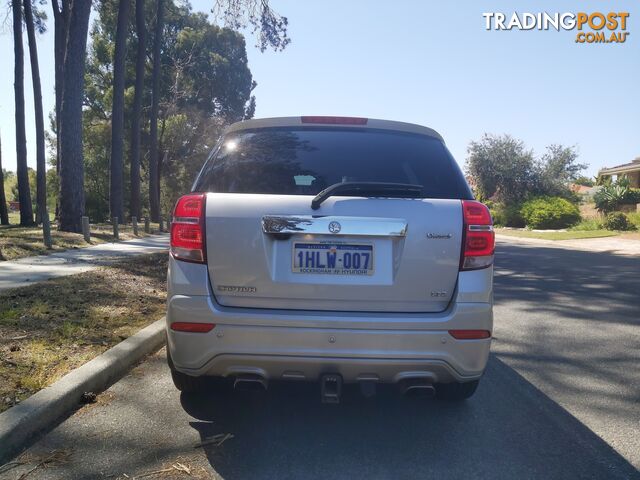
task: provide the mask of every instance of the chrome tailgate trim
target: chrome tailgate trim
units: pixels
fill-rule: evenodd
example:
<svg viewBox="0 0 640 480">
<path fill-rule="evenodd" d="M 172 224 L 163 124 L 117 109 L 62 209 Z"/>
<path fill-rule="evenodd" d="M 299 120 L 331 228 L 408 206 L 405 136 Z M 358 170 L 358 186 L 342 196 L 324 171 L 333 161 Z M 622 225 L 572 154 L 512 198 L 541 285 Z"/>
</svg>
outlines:
<svg viewBox="0 0 640 480">
<path fill-rule="evenodd" d="M 322 216 L 300 215 L 295 216 L 281 215 L 264 215 L 262 219 L 262 229 L 264 234 L 320 234 L 388 237 L 405 237 L 407 233 L 407 221 L 402 219 L 367 217 L 339 216 Z"/>
</svg>

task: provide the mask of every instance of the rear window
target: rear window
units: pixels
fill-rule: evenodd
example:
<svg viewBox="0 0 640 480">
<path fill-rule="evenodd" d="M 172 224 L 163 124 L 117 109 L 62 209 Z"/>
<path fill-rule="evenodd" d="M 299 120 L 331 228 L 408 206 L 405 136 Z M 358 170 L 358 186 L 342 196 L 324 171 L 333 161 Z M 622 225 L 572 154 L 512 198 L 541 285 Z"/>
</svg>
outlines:
<svg viewBox="0 0 640 480">
<path fill-rule="evenodd" d="M 210 192 L 303 195 L 314 195 L 333 184 L 343 182 L 388 182 L 423 185 L 421 198 L 437 198 L 471 199 L 472 195 L 458 166 L 442 142 L 435 138 L 423 135 L 383 130 L 322 128 L 269 128 L 234 132 L 224 137 L 205 164 L 196 181 L 193 190 Z"/>
</svg>

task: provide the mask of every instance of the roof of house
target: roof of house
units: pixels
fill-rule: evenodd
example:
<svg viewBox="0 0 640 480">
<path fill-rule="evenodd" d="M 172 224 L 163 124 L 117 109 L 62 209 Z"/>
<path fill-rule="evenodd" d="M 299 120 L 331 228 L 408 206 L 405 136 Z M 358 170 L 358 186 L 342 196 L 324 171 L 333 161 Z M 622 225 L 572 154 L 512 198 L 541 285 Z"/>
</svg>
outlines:
<svg viewBox="0 0 640 480">
<path fill-rule="evenodd" d="M 575 184 L 573 184 L 573 183 L 569 185 L 570 190 L 575 193 L 582 194 L 588 194 L 592 192 L 593 188 L 593 187 Z"/>
<path fill-rule="evenodd" d="M 636 171 L 636 170 L 640 171 L 640 157 L 636 157 L 633 161 L 628 163 L 615 166 L 614 167 L 604 168 L 599 171 L 599 175 L 605 174 L 614 174 L 627 172 L 632 171 Z"/>
</svg>

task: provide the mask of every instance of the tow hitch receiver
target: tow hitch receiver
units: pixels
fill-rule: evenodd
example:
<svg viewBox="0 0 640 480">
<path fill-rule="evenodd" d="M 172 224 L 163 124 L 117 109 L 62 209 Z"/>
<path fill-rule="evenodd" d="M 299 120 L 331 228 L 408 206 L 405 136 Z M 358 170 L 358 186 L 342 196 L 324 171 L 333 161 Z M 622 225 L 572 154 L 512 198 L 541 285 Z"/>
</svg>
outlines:
<svg viewBox="0 0 640 480">
<path fill-rule="evenodd" d="M 338 404 L 340 401 L 342 390 L 342 377 L 338 374 L 324 374 L 321 378 L 321 399 L 323 403 L 327 403 Z"/>
</svg>

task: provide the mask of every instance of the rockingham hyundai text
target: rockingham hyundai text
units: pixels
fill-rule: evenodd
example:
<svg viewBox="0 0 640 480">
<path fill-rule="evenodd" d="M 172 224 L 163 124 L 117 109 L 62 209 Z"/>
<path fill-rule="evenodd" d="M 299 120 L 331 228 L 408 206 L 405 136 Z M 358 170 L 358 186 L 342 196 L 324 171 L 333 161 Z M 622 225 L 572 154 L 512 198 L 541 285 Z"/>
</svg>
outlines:
<svg viewBox="0 0 640 480">
<path fill-rule="evenodd" d="M 488 360 L 492 330 L 492 291 L 494 236 L 490 212 L 474 198 L 462 174 L 437 131 L 408 123 L 349 117 L 293 117 L 242 121 L 229 127 L 199 173 L 191 193 L 177 200 L 171 227 L 167 320 L 168 360 L 176 387 L 183 391 L 197 391 L 229 383 L 267 387 L 269 380 L 319 381 L 324 402 L 339 402 L 342 383 L 360 383 L 364 393 L 373 393 L 376 383 L 397 383 L 405 391 L 418 391 L 457 401 L 473 395 Z"/>
</svg>

